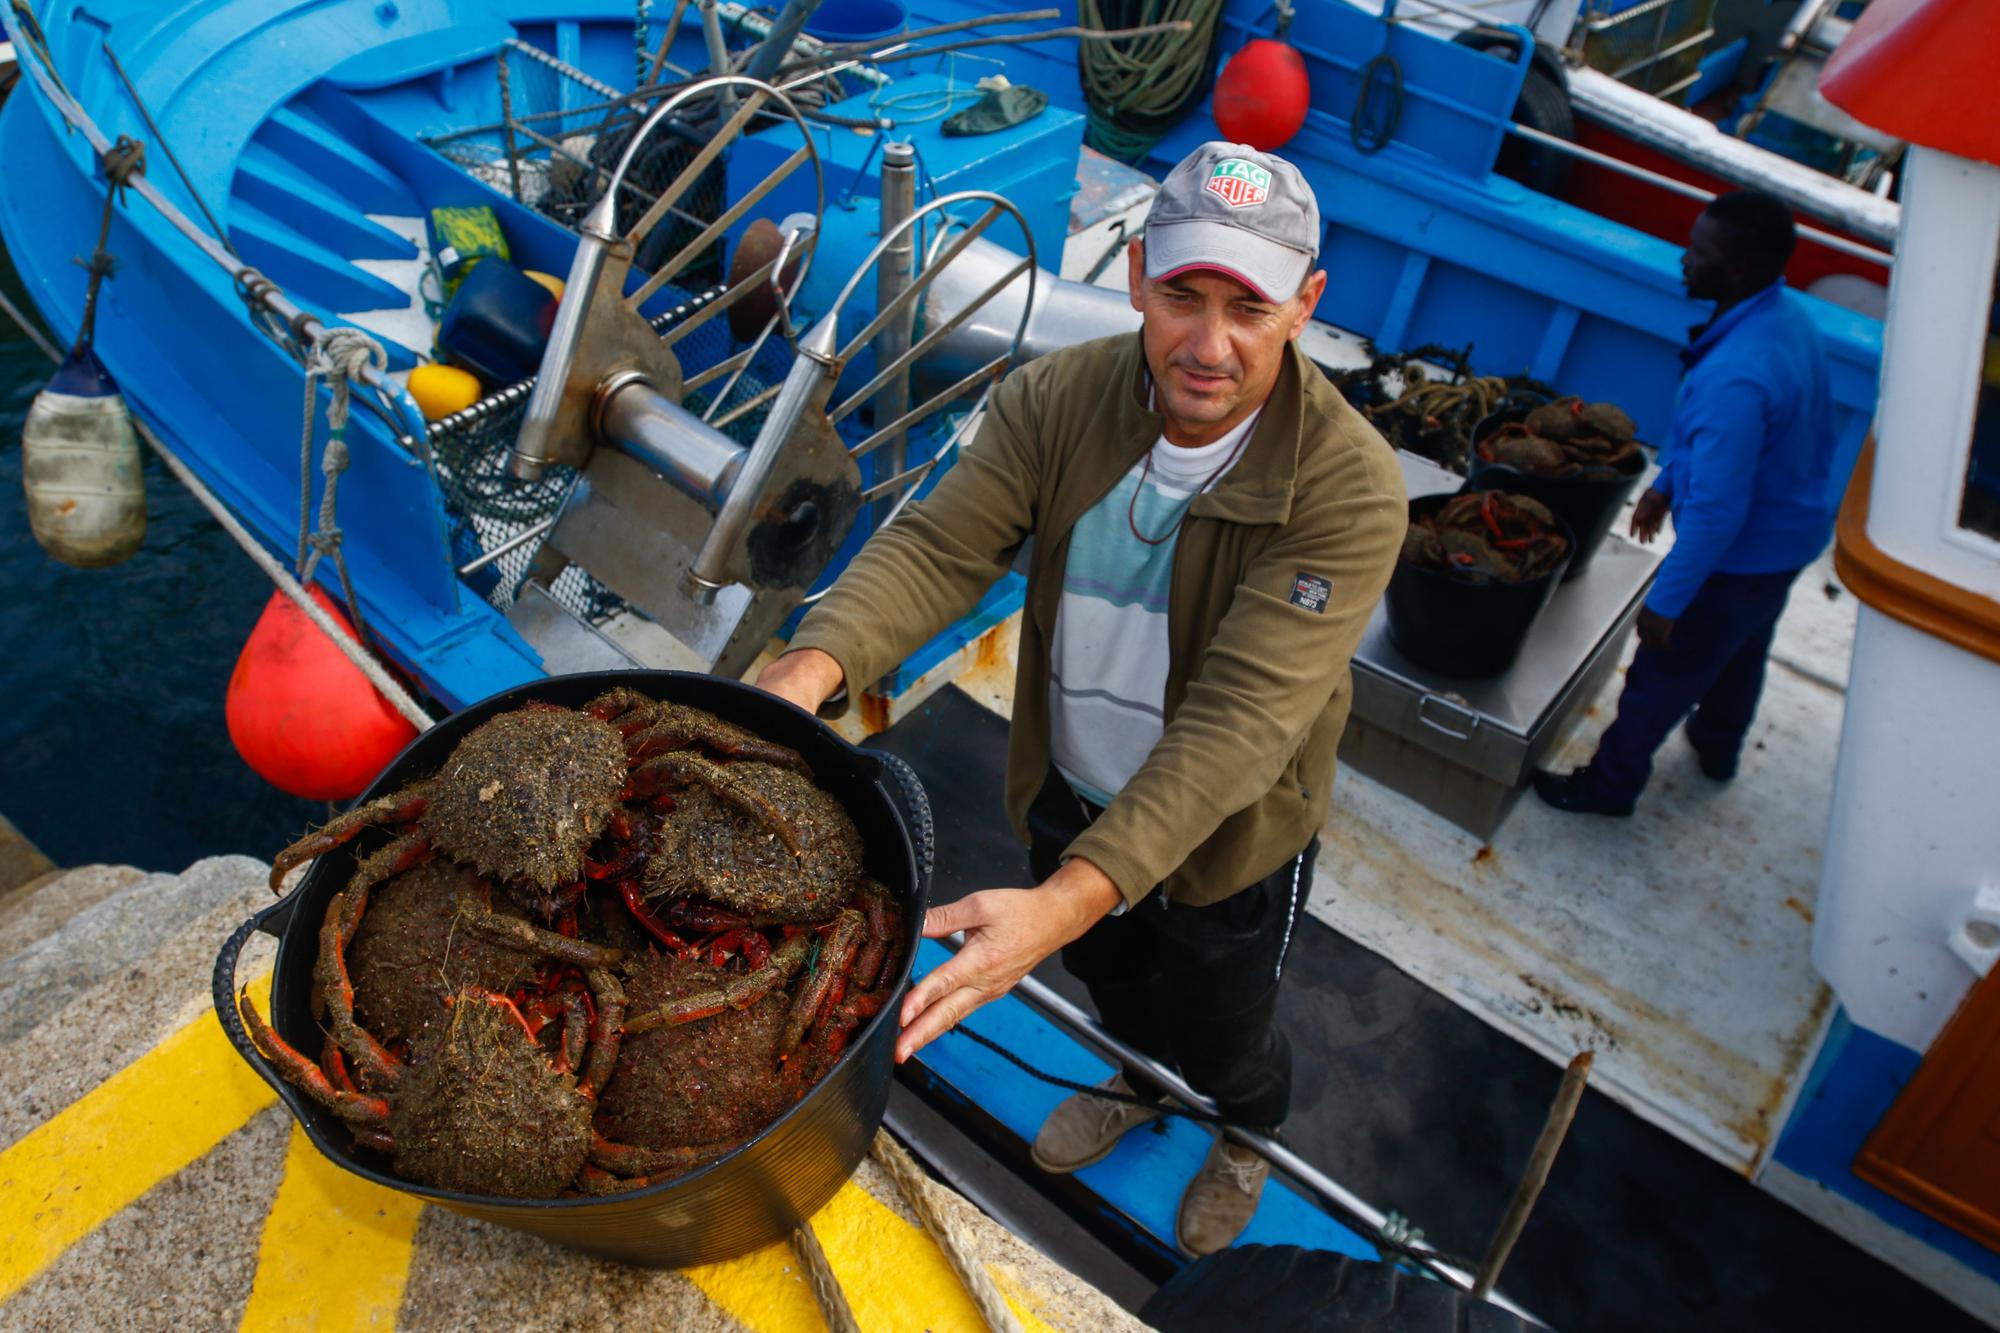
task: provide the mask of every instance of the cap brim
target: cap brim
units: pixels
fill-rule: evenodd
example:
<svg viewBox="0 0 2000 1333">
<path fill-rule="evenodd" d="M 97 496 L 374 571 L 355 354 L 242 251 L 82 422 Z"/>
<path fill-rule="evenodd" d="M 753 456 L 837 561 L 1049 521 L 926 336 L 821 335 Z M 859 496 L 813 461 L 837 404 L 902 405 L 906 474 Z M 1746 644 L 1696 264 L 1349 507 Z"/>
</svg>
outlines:
<svg viewBox="0 0 2000 1333">
<path fill-rule="evenodd" d="M 1149 226 L 1144 237 L 1147 279 L 1157 281 L 1190 271 L 1205 269 L 1216 270 L 1242 283 L 1264 300 L 1279 305 L 1296 295 L 1309 272 L 1314 256 L 1220 222 L 1193 219 Z"/>
</svg>

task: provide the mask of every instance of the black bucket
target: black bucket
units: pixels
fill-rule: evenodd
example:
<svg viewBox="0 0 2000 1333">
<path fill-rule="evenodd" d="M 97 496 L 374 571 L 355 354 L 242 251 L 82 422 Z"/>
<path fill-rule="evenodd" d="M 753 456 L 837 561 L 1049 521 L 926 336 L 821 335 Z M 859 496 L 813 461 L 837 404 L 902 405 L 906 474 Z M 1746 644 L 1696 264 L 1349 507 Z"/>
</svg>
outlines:
<svg viewBox="0 0 2000 1333">
<path fill-rule="evenodd" d="M 342 1121 L 280 1077 L 249 1040 L 235 1006 L 235 965 L 244 941 L 258 928 L 278 937 L 270 1019 L 280 1035 L 303 1051 L 317 1050 L 321 1033 L 308 1007 L 320 925 L 331 897 L 349 880 L 356 855 L 387 836 L 369 833 L 314 861 L 296 890 L 237 929 L 218 956 L 213 980 L 215 1006 L 228 1037 L 295 1115 L 317 1149 L 338 1165 L 378 1185 L 412 1194 L 462 1213 L 610 1259 L 653 1267 L 685 1267 L 731 1259 L 785 1238 L 839 1189 L 867 1152 L 884 1113 L 892 1074 L 897 1010 L 909 979 L 929 890 L 934 836 L 928 802 L 913 772 L 896 757 L 852 746 L 812 715 L 748 685 L 710 676 L 664 671 L 619 671 L 546 678 L 503 692 L 457 713 L 414 740 L 359 799 L 366 801 L 435 771 L 466 732 L 501 712 L 538 699 L 576 708 L 614 685 L 701 708 L 802 753 L 820 784 L 841 800 L 864 839 L 866 872 L 893 892 L 903 912 L 902 959 L 891 998 L 857 1034 L 831 1070 L 799 1101 L 743 1147 L 677 1179 L 611 1196 L 529 1201 L 430 1189 L 395 1176 L 380 1155 L 355 1148 Z"/>
<path fill-rule="evenodd" d="M 1574 557 L 1574 538 L 1558 519 L 1566 537 L 1571 537 L 1571 556 L 1546 574 L 1517 583 L 1471 582 L 1442 571 L 1399 560 L 1385 594 L 1386 625 L 1391 642 L 1402 655 L 1417 664 L 1456 677 L 1481 677 L 1501 674 L 1514 663 L 1527 636 L 1564 575 L 1568 561 Z M 1434 494 L 1409 500 L 1410 522 L 1434 515 L 1454 495 Z"/>
<path fill-rule="evenodd" d="M 1525 472 L 1507 465 L 1480 460 L 1477 447 L 1504 425 L 1525 421 L 1530 408 L 1515 407 L 1499 410 L 1482 419 L 1474 429 L 1474 449 L 1469 466 L 1468 487 L 1474 490 L 1498 490 L 1539 500 L 1571 528 L 1576 542 L 1565 578 L 1579 577 L 1610 530 L 1645 470 L 1644 453 L 1636 455 L 1628 470 L 1614 473 L 1607 469 L 1588 475 L 1560 477 Z"/>
</svg>

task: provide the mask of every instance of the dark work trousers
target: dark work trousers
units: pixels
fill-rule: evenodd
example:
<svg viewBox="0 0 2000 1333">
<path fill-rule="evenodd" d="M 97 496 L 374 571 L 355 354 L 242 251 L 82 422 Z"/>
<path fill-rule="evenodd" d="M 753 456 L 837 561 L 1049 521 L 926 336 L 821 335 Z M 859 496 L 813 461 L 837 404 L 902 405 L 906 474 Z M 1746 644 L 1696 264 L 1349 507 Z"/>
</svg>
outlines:
<svg viewBox="0 0 2000 1333">
<path fill-rule="evenodd" d="M 1731 760 L 1738 754 L 1752 721 L 1764 681 L 1766 660 L 1777 623 L 1798 571 L 1762 574 L 1712 573 L 1676 622 L 1666 649 L 1640 647 L 1629 669 L 1613 725 L 1605 733 L 1590 765 L 1591 791 L 1617 801 L 1635 800 L 1649 780 L 1654 752 L 1683 718 L 1688 718 L 1687 735 L 1698 752 L 1713 761 Z"/>
<path fill-rule="evenodd" d="M 1274 1023 L 1281 968 L 1311 886 L 1316 840 L 1266 878 L 1208 907 L 1170 904 L 1157 888 L 1132 909 L 1102 920 L 1061 952 L 1064 967 L 1087 986 L 1106 1030 L 1155 1059 L 1177 1069 L 1192 1088 L 1214 1099 L 1223 1115 L 1251 1127 L 1276 1128 L 1290 1108 L 1291 1048 Z M 1053 768 L 1029 814 L 1031 869 L 1039 882 L 1054 873 L 1067 846 L 1102 810 L 1080 799 Z M 1135 1071 L 1126 1070 L 1127 1081 L 1144 1096 L 1160 1092 Z"/>
</svg>

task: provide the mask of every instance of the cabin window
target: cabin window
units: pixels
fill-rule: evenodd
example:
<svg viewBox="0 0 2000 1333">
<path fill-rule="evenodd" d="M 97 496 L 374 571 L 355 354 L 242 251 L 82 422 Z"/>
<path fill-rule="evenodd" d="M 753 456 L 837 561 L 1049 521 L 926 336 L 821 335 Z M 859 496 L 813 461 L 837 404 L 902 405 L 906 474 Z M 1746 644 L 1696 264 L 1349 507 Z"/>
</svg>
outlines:
<svg viewBox="0 0 2000 1333">
<path fill-rule="evenodd" d="M 1995 298 L 1990 304 L 1972 434 L 1959 519 L 1961 527 L 2000 541 L 2000 283 L 1996 283 Z"/>
</svg>

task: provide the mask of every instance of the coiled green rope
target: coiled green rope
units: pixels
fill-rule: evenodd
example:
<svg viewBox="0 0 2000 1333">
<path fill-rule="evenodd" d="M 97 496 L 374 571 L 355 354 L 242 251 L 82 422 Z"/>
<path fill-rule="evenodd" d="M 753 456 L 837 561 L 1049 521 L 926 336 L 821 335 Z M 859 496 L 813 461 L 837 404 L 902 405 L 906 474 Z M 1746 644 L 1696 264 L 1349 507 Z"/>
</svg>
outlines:
<svg viewBox="0 0 2000 1333">
<path fill-rule="evenodd" d="M 1086 142 L 1100 153 L 1129 162 L 1140 160 L 1211 85 L 1223 0 L 1079 0 L 1079 20 L 1084 26 L 1105 29 L 1184 19 L 1193 25 L 1190 31 L 1155 34 L 1123 41 L 1088 42 L 1079 44 L 1079 73 L 1088 108 Z"/>
</svg>

